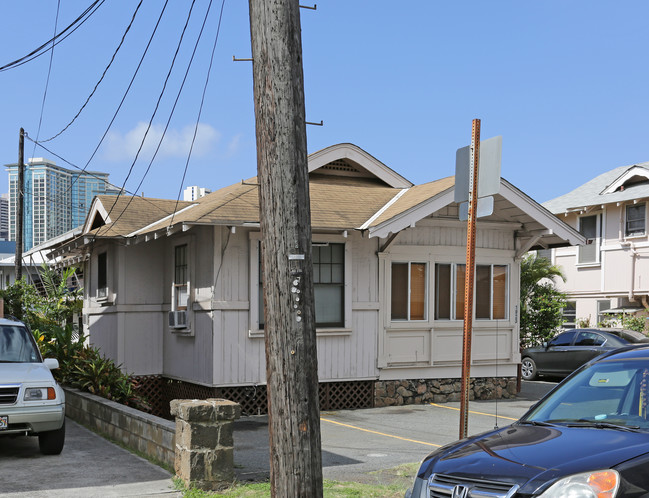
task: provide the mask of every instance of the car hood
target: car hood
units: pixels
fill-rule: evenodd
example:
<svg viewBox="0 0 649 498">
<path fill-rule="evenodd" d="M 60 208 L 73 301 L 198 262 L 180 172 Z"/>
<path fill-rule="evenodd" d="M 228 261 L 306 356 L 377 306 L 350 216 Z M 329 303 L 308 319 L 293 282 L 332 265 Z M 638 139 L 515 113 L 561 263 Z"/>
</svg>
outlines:
<svg viewBox="0 0 649 498">
<path fill-rule="evenodd" d="M 0 363 L 0 383 L 5 384 L 16 384 L 28 382 L 44 382 L 53 383 L 53 378 L 51 372 L 45 363 Z"/>
<path fill-rule="evenodd" d="M 514 424 L 505 428 L 466 439 L 440 449 L 430 455 L 422 466 L 419 476 L 425 479 L 432 473 L 475 479 L 506 482 L 520 485 L 520 493 L 534 493 L 547 483 L 564 476 L 580 472 L 614 467 L 627 460 L 649 452 L 649 434 L 592 428 L 580 428 L 557 426 L 550 427 Z"/>
</svg>

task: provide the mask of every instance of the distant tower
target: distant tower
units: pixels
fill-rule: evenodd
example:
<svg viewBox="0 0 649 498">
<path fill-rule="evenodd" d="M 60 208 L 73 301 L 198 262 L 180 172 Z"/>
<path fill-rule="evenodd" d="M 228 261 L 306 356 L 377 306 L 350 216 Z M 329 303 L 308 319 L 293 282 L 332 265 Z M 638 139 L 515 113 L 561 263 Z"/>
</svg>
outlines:
<svg viewBox="0 0 649 498">
<path fill-rule="evenodd" d="M 194 201 L 201 197 L 211 193 L 211 190 L 203 188 L 196 186 L 191 186 L 186 188 L 183 192 L 183 201 Z"/>
<path fill-rule="evenodd" d="M 24 206 L 24 234 L 23 238 L 25 251 L 48 240 L 83 224 L 95 195 L 117 194 L 118 190 L 108 183 L 108 174 L 94 171 L 75 171 L 57 166 L 55 162 L 44 158 L 30 158 L 25 165 Z M 9 240 L 16 240 L 16 224 L 18 164 L 6 164 L 9 177 Z"/>
<path fill-rule="evenodd" d="M 9 194 L 5 193 L 0 195 L 0 240 L 9 241 Z"/>
</svg>

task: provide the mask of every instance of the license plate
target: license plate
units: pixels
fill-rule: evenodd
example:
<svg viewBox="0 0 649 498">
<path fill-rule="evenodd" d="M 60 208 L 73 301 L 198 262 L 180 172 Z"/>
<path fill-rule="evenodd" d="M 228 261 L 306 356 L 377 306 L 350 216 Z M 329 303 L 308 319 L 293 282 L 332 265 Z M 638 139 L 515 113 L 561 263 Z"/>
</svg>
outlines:
<svg viewBox="0 0 649 498">
<path fill-rule="evenodd" d="M 0 416 L 0 430 L 4 430 L 8 429 L 8 416 Z"/>
</svg>

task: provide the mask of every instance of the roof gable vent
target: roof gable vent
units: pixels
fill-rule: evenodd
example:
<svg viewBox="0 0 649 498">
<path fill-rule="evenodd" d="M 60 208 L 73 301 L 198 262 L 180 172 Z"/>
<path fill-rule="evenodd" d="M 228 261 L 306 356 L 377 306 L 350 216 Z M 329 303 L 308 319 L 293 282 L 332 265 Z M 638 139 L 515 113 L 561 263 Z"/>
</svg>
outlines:
<svg viewBox="0 0 649 498">
<path fill-rule="evenodd" d="M 317 173 L 325 175 L 368 178 L 374 176 L 362 167 L 356 165 L 351 162 L 344 159 L 339 159 L 330 162 L 321 167 L 317 171 Z"/>
<path fill-rule="evenodd" d="M 627 188 L 638 185 L 649 184 L 649 169 L 643 166 L 635 165 L 627 170 L 601 192 L 601 194 L 608 194 L 616 192 L 623 191 Z"/>
</svg>

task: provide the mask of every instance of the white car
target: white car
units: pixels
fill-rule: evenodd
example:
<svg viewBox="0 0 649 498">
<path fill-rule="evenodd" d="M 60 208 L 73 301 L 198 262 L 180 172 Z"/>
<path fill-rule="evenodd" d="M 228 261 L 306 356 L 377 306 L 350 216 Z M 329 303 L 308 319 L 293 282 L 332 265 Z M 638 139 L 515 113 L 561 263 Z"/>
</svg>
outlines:
<svg viewBox="0 0 649 498">
<path fill-rule="evenodd" d="M 50 370 L 58 368 L 60 363 L 55 359 L 43 359 L 32 334 L 22 322 L 0 317 L 0 437 L 23 435 L 38 436 L 40 452 L 49 455 L 60 454 L 64 446 L 65 432 L 65 397 L 64 392 L 54 379 Z"/>
</svg>

